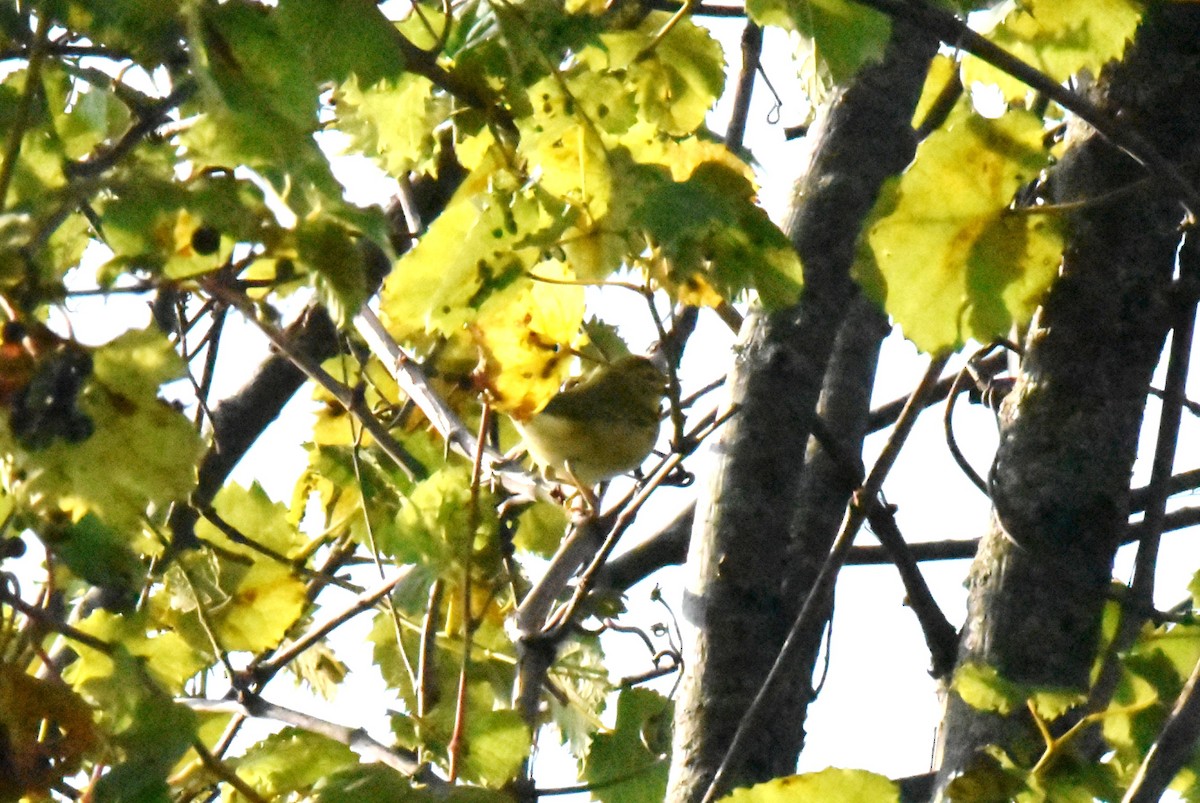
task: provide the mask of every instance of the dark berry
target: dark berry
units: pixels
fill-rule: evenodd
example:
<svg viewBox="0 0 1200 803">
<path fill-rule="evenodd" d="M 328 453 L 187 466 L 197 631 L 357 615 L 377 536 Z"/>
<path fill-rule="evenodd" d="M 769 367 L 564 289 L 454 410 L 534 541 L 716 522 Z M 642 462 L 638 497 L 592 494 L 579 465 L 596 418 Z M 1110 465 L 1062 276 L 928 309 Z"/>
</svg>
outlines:
<svg viewBox="0 0 1200 803">
<path fill-rule="evenodd" d="M 220 233 L 214 228 L 210 226 L 201 226 L 194 231 L 192 235 L 191 242 L 192 248 L 197 254 L 204 255 L 210 255 L 216 253 L 220 246 Z"/>
</svg>

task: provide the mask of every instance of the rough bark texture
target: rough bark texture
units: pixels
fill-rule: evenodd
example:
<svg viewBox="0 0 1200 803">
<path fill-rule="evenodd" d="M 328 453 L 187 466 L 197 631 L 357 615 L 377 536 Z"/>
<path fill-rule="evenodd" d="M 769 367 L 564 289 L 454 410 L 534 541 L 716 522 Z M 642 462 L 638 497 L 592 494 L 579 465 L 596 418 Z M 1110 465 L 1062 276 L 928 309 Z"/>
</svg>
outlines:
<svg viewBox="0 0 1200 803">
<path fill-rule="evenodd" d="M 1097 648 L 1099 622 L 1116 548 L 1126 530 L 1130 479 L 1148 386 L 1166 334 L 1170 286 L 1183 209 L 1126 157 L 1092 131 L 1079 131 L 1050 181 L 1052 202 L 1088 202 L 1074 215 L 1062 273 L 1031 329 L 1020 380 L 1003 405 L 1001 441 L 991 473 L 994 519 L 971 569 L 969 609 L 960 647 L 959 664 L 982 663 L 996 667 L 1006 678 L 1026 684 L 1086 689 Z M 1200 131 L 1200 8 L 1169 5 L 1150 12 L 1124 62 L 1105 73 L 1094 94 L 1099 105 L 1133 125 L 1167 157 L 1196 176 L 1197 136 Z M 943 755 L 938 788 L 972 765 L 980 747 L 998 743 L 1021 761 L 1037 757 L 1041 742 L 1024 712 L 1005 718 L 972 709 L 951 692 L 943 725 Z"/>
<path fill-rule="evenodd" d="M 890 329 L 887 319 L 875 303 L 861 296 L 852 303 L 835 345 L 818 408 L 824 422 L 836 437 L 838 453 L 831 455 L 813 439 L 809 446 L 787 550 L 786 572 L 783 583 L 783 596 L 789 621 L 797 616 L 840 529 L 850 498 L 862 480 L 861 451 L 868 428 L 871 396 L 881 343 Z M 811 678 L 820 652 L 823 633 L 832 611 L 832 599 L 828 599 L 817 627 L 805 635 L 795 667 L 795 678 L 800 692 L 795 701 L 794 720 L 798 751 L 802 746 L 807 708 L 813 697 Z"/>
<path fill-rule="evenodd" d="M 826 365 L 853 290 L 849 275 L 857 233 L 884 179 L 902 168 L 912 156 L 911 116 L 936 42 L 898 28 L 883 63 L 864 70 L 849 87 L 835 95 L 819 128 L 812 133 L 811 161 L 797 185 L 788 229 L 804 264 L 806 289 L 797 307 L 772 313 L 755 312 L 747 319 L 729 382 L 728 403 L 738 410 L 725 425 L 716 444 L 717 466 L 700 491 L 691 547 L 684 610 L 689 619 L 684 674 L 676 709 L 674 751 L 668 800 L 699 801 L 719 766 L 738 724 L 774 661 L 791 621 L 783 589 L 788 538 L 800 492 L 800 473 Z M 759 782 L 794 770 L 802 735 L 801 717 L 807 684 L 800 682 L 772 706 L 770 721 L 757 726 L 746 760 L 731 773 L 736 784 Z"/>
</svg>

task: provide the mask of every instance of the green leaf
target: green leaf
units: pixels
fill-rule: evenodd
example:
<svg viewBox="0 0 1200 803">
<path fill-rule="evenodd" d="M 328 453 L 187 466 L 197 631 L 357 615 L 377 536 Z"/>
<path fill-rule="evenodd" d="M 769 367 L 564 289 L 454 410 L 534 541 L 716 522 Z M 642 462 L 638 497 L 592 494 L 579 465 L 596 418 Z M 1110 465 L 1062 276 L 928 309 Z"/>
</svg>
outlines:
<svg viewBox="0 0 1200 803">
<path fill-rule="evenodd" d="M 670 135 L 683 136 L 694 132 L 703 122 L 706 114 L 723 90 L 725 78 L 724 57 L 720 44 L 704 29 L 687 18 L 680 20 L 648 52 L 646 48 L 670 18 L 666 12 L 650 12 L 635 31 L 618 31 L 601 34 L 600 40 L 607 57 L 607 69 L 624 80 L 637 103 L 641 118 Z M 602 62 L 596 50 L 581 55 L 594 70 L 600 68 Z"/>
<path fill-rule="evenodd" d="M 106 45 L 120 52 L 129 52 L 146 66 L 153 66 L 178 57 L 184 27 L 179 17 L 181 0 L 126 0 L 120 3 L 109 0 L 70 0 L 67 4 L 67 23 L 96 45 Z"/>
<path fill-rule="evenodd" d="M 1154 685 L 1138 674 L 1127 669 L 1122 672 L 1120 681 L 1102 721 L 1103 734 L 1108 744 L 1120 750 L 1134 749 L 1138 755 L 1148 748 L 1158 734 L 1167 712 L 1158 690 Z"/>
<path fill-rule="evenodd" d="M 283 237 L 283 232 L 264 203 L 262 191 L 250 182 L 227 173 L 207 174 L 186 182 L 164 179 L 153 170 L 131 170 L 121 174 L 101 208 L 101 218 L 106 242 L 114 252 L 113 264 L 106 268 L 110 274 L 129 267 L 162 272 L 169 278 L 183 278 L 213 271 L 229 257 L 235 242 L 273 244 Z M 195 234 L 201 228 L 211 229 L 222 239 L 216 253 L 198 253 L 195 247 Z"/>
<path fill-rule="evenodd" d="M 298 552 L 306 545 L 306 540 L 288 520 L 286 508 L 282 504 L 272 501 L 262 486 L 255 482 L 248 489 L 232 483 L 225 485 L 214 499 L 213 507 L 223 521 L 231 525 L 241 534 L 282 556 L 289 557 Z M 196 526 L 197 535 L 210 543 L 218 545 L 223 551 L 242 555 L 251 559 L 262 558 L 262 553 L 251 546 L 231 540 L 223 531 L 203 517 Z"/>
<path fill-rule="evenodd" d="M 108 592 L 110 603 L 122 608 L 131 607 L 144 581 L 146 568 L 130 547 L 128 538 L 107 525 L 91 512 L 78 521 L 57 526 L 51 524 L 40 534 L 49 552 L 61 560 L 75 575 Z"/>
<path fill-rule="evenodd" d="M 92 701 L 100 715 L 100 723 L 108 735 L 110 745 L 115 749 L 111 771 L 102 777 L 95 787 L 95 800 L 116 803 L 168 800 L 165 776 L 186 752 L 195 736 L 199 721 L 191 710 L 175 702 L 147 676 L 138 660 L 119 646 L 111 655 L 113 672 L 105 677 L 92 677 L 80 683 L 79 692 Z"/>
<path fill-rule="evenodd" d="M 397 542 L 379 544 L 381 551 L 403 563 L 420 563 L 435 569 L 442 569 L 449 565 L 459 565 L 465 550 L 472 550 L 472 568 L 485 577 L 494 577 L 501 569 L 494 539 L 497 513 L 491 494 L 481 490 L 472 494 L 469 466 L 449 465 L 435 472 L 427 479 L 414 486 L 397 515 Z"/>
<path fill-rule="evenodd" d="M 799 800 L 820 801 L 854 801 L 858 803 L 900 803 L 899 790 L 895 783 L 886 777 L 863 770 L 829 768 L 822 771 L 779 778 L 747 788 L 739 789 L 720 799 L 729 803 L 788 803 Z"/>
<path fill-rule="evenodd" d="M 1128 41 L 1132 40 L 1144 10 L 1144 4 L 1138 0 L 1023 0 L 1015 5 L 1000 26 L 988 35 L 989 39 L 1013 55 L 1027 62 L 1057 82 L 1062 82 L 1085 68 L 1095 74 L 1109 61 L 1121 57 Z M 1028 86 L 978 58 L 968 55 L 963 60 L 963 85 L 970 88 L 974 82 L 998 85 L 1008 101 L 1020 100 L 1032 91 Z"/>
<path fill-rule="evenodd" d="M 392 803 L 396 801 L 434 801 L 434 793 L 414 788 L 409 780 L 394 770 L 379 763 L 358 765 L 338 770 L 320 780 L 314 788 L 313 800 L 317 803 Z"/>
<path fill-rule="evenodd" d="M 699 165 L 685 182 L 670 181 L 659 168 L 640 167 L 640 177 L 647 185 L 642 204 L 634 214 L 632 223 L 643 227 L 651 243 L 660 250 L 665 262 L 664 281 L 686 300 L 705 296 L 700 287 L 712 287 L 724 299 L 733 299 L 743 290 L 756 289 L 762 303 L 771 310 L 795 303 L 803 281 L 799 260 L 790 241 L 753 202 L 753 187 L 745 177 L 722 162 L 706 162 Z"/>
<path fill-rule="evenodd" d="M 538 501 L 522 512 L 518 520 L 518 528 L 514 538 L 514 546 L 545 558 L 551 557 L 563 539 L 569 520 L 566 512 L 561 505 Z"/>
<path fill-rule="evenodd" d="M 854 75 L 863 65 L 881 59 L 890 34 L 890 22 L 885 15 L 848 0 L 748 0 L 746 7 L 751 20 L 760 25 L 774 25 L 796 31 L 811 39 L 817 60 L 827 68 L 833 83 L 842 83 Z"/>
<path fill-rule="evenodd" d="M 94 352 L 92 376 L 80 393 L 78 407 L 95 425 L 94 432 L 82 442 L 70 443 L 58 438 L 45 448 L 31 452 L 15 444 L 8 447 L 11 457 L 10 488 L 36 512 L 48 514 L 60 510 L 77 519 L 91 512 L 130 541 L 138 551 L 153 552 L 159 547 L 142 538 L 143 522 L 150 509 L 164 510 L 170 502 L 187 497 L 195 482 L 196 465 L 204 446 L 190 422 L 182 413 L 157 397 L 160 384 L 184 376 L 185 365 L 159 330 L 153 329 L 127 332 Z M 2 438 L 11 438 L 6 426 Z"/>
<path fill-rule="evenodd" d="M 345 81 L 353 75 L 365 85 L 372 85 L 381 80 L 398 78 L 404 71 L 404 61 L 393 26 L 378 9 L 366 4 L 350 7 L 342 0 L 280 0 L 277 15 L 281 33 L 293 42 L 305 43 L 303 49 L 315 77 L 320 80 Z"/>
<path fill-rule="evenodd" d="M 492 787 L 499 787 L 512 780 L 528 756 L 532 741 L 529 729 L 517 711 L 505 709 L 489 711 L 468 711 L 466 745 L 463 766 L 464 777 Z"/>
<path fill-rule="evenodd" d="M 584 765 L 584 776 L 589 783 L 598 785 L 593 794 L 603 803 L 656 803 L 664 799 L 668 771 L 669 733 L 672 705 L 670 700 L 649 689 L 627 688 L 618 697 L 616 723 L 611 733 L 596 733 Z"/>
<path fill-rule="evenodd" d="M 173 693 L 181 692 L 186 681 L 196 675 L 206 664 L 204 657 L 190 647 L 178 633 L 165 628 L 144 610 L 118 616 L 103 610 L 96 610 L 76 625 L 78 629 L 106 642 L 119 645 L 135 659 L 142 661 L 147 674 L 166 690 Z M 63 676 L 75 686 L 81 686 L 96 678 L 107 678 L 116 671 L 113 660 L 104 653 L 81 644 L 76 644 L 79 659 L 70 665 Z"/>
<path fill-rule="evenodd" d="M 552 695 L 547 698 L 552 719 L 571 753 L 582 762 L 588 754 L 594 734 L 604 726 L 600 717 L 606 707 L 613 688 L 605 662 L 599 638 L 582 634 L 562 646 L 557 659 L 550 670 L 550 676 L 562 694 L 561 698 Z"/>
<path fill-rule="evenodd" d="M 300 262 L 315 272 L 319 294 L 335 321 L 346 326 L 367 299 L 367 276 L 363 257 L 349 230 L 334 221 L 328 219 L 301 223 L 295 233 Z"/>
<path fill-rule="evenodd" d="M 153 598 L 161 619 L 179 628 L 195 649 L 211 654 L 206 632 L 200 625 L 198 609 L 202 607 L 222 649 L 259 651 L 276 647 L 307 606 L 306 585 L 295 574 L 290 564 L 279 561 L 303 545 L 303 538 L 288 521 L 286 507 L 271 502 L 257 484 L 248 491 L 232 484 L 224 486 L 213 506 L 222 519 L 247 538 L 275 553 L 275 557 L 231 539 L 203 518 L 196 526 L 197 537 L 220 548 L 218 555 L 193 554 L 182 557 L 168 572 L 167 593 Z"/>
<path fill-rule="evenodd" d="M 189 38 L 194 70 L 201 86 L 197 98 L 182 107 L 183 113 L 200 115 L 179 136 L 197 172 L 207 167 L 230 169 L 244 164 L 275 180 L 277 188 L 286 186 L 285 176 L 303 176 L 305 185 L 316 186 L 332 204 L 340 201 L 340 191 L 313 137 L 317 129 L 318 85 L 309 68 L 304 45 L 280 28 L 278 14 L 260 4 L 242 0 L 219 4 L 204 4 L 189 8 Z"/>
<path fill-rule="evenodd" d="M 1026 685 L 1014 682 L 1005 678 L 993 667 L 978 663 L 969 663 L 959 667 L 955 673 L 952 687 L 967 704 L 979 710 L 996 712 L 1005 716 L 1031 705 L 1040 717 L 1048 721 L 1054 720 L 1086 700 L 1086 695 L 1077 690 Z"/>
<path fill-rule="evenodd" d="M 374 158 L 389 175 L 402 176 L 429 163 L 435 152 L 435 129 L 452 111 L 445 97 L 433 95 L 433 86 L 427 78 L 413 73 L 406 73 L 395 78 L 371 84 L 354 74 L 336 89 L 333 96 L 338 128 L 350 137 L 350 149 L 359 151 Z"/>
<path fill-rule="evenodd" d="M 306 791 L 323 778 L 345 768 L 358 766 L 359 760 L 357 754 L 345 745 L 323 736 L 291 727 L 287 727 L 252 746 L 236 763 L 237 774 L 263 796 L 272 799 L 292 793 Z M 228 799 L 232 801 L 245 800 L 236 792 Z"/>
<path fill-rule="evenodd" d="M 1026 112 L 1011 112 L 998 120 L 984 120 L 962 103 L 943 127 L 921 144 L 914 162 L 898 180 L 885 187 L 864 235 L 866 250 L 855 270 L 868 291 L 883 299 L 888 312 L 917 346 L 928 353 L 957 348 L 969 337 L 984 343 L 1007 333 L 1012 323 L 1025 323 L 1056 274 L 1063 246 L 1057 217 L 1034 210 L 1008 210 L 1016 190 L 1048 164 L 1040 118 Z"/>
</svg>

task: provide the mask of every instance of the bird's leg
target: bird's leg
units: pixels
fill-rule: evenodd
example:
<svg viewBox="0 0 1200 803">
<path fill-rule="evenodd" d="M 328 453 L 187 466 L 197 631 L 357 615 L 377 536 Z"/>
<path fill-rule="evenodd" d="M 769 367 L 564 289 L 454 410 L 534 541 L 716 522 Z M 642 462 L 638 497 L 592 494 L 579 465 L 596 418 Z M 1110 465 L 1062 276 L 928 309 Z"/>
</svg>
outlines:
<svg viewBox="0 0 1200 803">
<path fill-rule="evenodd" d="M 564 469 L 570 481 L 579 492 L 584 505 L 584 512 L 585 516 L 592 517 L 597 514 L 599 507 L 598 500 L 593 489 L 581 482 L 573 471 L 569 460 L 564 463 Z"/>
</svg>

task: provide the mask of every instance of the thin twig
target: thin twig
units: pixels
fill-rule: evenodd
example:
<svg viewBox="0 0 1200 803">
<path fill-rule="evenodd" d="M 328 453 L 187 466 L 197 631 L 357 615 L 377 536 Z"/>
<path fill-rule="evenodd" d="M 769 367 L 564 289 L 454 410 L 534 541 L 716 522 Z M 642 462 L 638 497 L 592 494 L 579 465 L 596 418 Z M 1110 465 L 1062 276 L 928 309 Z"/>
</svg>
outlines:
<svg viewBox="0 0 1200 803">
<path fill-rule="evenodd" d="M 370 308 L 364 306 L 354 320 L 355 328 L 364 339 L 372 352 L 385 366 L 403 393 L 417 405 L 449 446 L 465 457 L 473 460 L 477 449 L 476 437 L 462 422 L 455 412 L 446 405 L 416 362 L 394 340 Z M 496 479 L 512 494 L 522 499 L 554 501 L 550 485 L 540 478 L 511 464 L 496 450 L 485 446 L 483 453 L 484 480 Z"/>
<path fill-rule="evenodd" d="M 901 578 L 906 593 L 906 603 L 913 611 L 919 622 L 931 656 L 931 673 L 935 679 L 945 678 L 954 668 L 958 634 L 938 605 L 921 573 L 914 553 L 901 534 L 891 508 L 882 505 L 875 499 L 868 513 L 868 520 L 874 533 L 879 540 Z"/>
<path fill-rule="evenodd" d="M 1153 605 L 1154 583 L 1160 536 L 1165 516 L 1177 446 L 1189 371 L 1197 305 L 1200 295 L 1200 233 L 1193 230 L 1187 233 L 1179 252 L 1180 274 L 1189 283 L 1190 299 L 1180 299 L 1172 335 L 1155 451 L 1149 484 L 1142 535 L 1136 557 L 1131 592 L 1136 602 Z"/>
<path fill-rule="evenodd" d="M 457 780 L 460 760 L 466 744 L 466 720 L 468 701 L 467 697 L 470 656 L 475 629 L 472 608 L 473 597 L 472 578 L 475 533 L 480 522 L 479 495 L 483 451 L 491 418 L 491 406 L 484 404 L 480 418 L 478 434 L 476 438 L 477 448 L 473 458 L 467 531 L 463 546 L 462 562 L 463 566 L 462 595 L 463 646 L 460 664 L 452 734 L 447 748 L 449 756 L 448 777 L 451 784 Z"/>
<path fill-rule="evenodd" d="M 726 134 L 726 145 L 730 151 L 737 153 L 741 151 L 747 122 L 755 77 L 760 66 L 760 59 L 763 42 L 763 29 L 751 21 L 747 21 L 741 40 L 742 65 L 738 76 L 730 119 Z"/>
<path fill-rule="evenodd" d="M 875 432 L 893 424 L 897 419 L 910 398 L 906 396 L 881 405 L 871 411 L 868 421 L 868 432 Z M 931 391 L 926 399 L 926 404 L 931 405 L 946 399 L 952 390 L 960 372 L 956 371 L 941 378 Z M 991 355 L 978 364 L 979 370 L 987 372 L 999 371 L 1004 368 L 1007 362 L 1007 356 L 1002 353 Z M 963 386 L 959 392 L 967 389 Z"/>
<path fill-rule="evenodd" d="M 332 585 L 354 593 L 362 593 L 362 588 L 352 583 L 330 574 L 306 567 L 303 560 L 290 558 L 263 544 L 247 536 L 220 516 L 212 506 L 205 506 L 199 510 L 200 515 L 210 523 L 232 542 L 245 547 L 298 573 L 311 580 L 315 580 L 323 585 Z M 210 548 L 216 548 L 209 544 Z"/>
<path fill-rule="evenodd" d="M 450 787 L 445 780 L 437 776 L 426 766 L 418 763 L 408 752 L 390 748 L 374 739 L 363 728 L 352 728 L 268 702 L 257 696 L 252 696 L 244 701 L 195 698 L 177 698 L 177 702 L 195 711 L 205 713 L 229 713 L 276 721 L 327 737 L 350 747 L 369 760 L 381 763 L 423 784 L 440 797 L 449 793 Z"/>
<path fill-rule="evenodd" d="M 232 786 L 252 803 L 267 803 L 267 800 L 245 781 L 237 775 L 236 771 L 223 761 L 211 753 L 200 740 L 197 738 L 192 740 L 192 748 L 197 754 L 202 764 L 219 778 Z"/>
<path fill-rule="evenodd" d="M 985 496 L 989 496 L 987 484 L 971 465 L 959 447 L 953 429 L 953 413 L 957 399 L 960 393 L 967 389 L 970 375 L 965 366 L 957 375 L 948 395 L 943 417 L 943 425 L 945 441 L 953 459 L 963 473 Z"/>
<path fill-rule="evenodd" d="M 209 293 L 237 308 L 247 320 L 258 327 L 279 350 L 300 370 L 332 395 L 343 407 L 360 421 L 363 427 L 375 440 L 383 452 L 388 455 L 409 478 L 413 479 L 425 473 L 425 467 L 396 441 L 353 390 L 340 383 L 313 360 L 290 343 L 280 330 L 262 320 L 256 314 L 248 298 L 210 281 L 204 285 Z"/>
<path fill-rule="evenodd" d="M 779 682 L 791 670 L 793 653 L 805 642 L 801 637 L 821 616 L 837 575 L 867 514 L 869 501 L 878 496 L 884 481 L 924 406 L 923 398 L 934 386 L 950 355 L 946 354 L 932 359 L 921 382 L 913 392 L 886 445 L 860 489 L 855 492 L 841 529 L 796 618 L 772 667 L 751 704 L 743 716 L 720 765 L 702 799 L 703 803 L 708 803 L 724 792 L 727 776 L 740 764 L 751 731 L 758 726 L 758 721 Z"/>
<path fill-rule="evenodd" d="M 1130 594 L 1135 605 L 1153 606 L 1154 582 L 1160 536 L 1166 516 L 1166 506 L 1183 410 L 1200 285 L 1200 235 L 1193 229 L 1187 233 L 1179 251 L 1180 277 L 1189 291 L 1188 298 L 1180 300 L 1173 332 L 1155 453 L 1149 486 L 1150 491 L 1144 523 L 1145 531 L 1137 552 Z M 1189 759 L 1200 729 L 1200 666 L 1198 662 L 1192 673 L 1171 717 L 1145 757 L 1124 799 L 1124 803 L 1145 803 L 1159 800 L 1166 788 Z M 1130 609 L 1123 609 L 1120 627 L 1114 645 L 1106 662 L 1117 661 L 1116 650 L 1124 650 L 1140 630 L 1143 616 Z"/>
<path fill-rule="evenodd" d="M 712 5 L 696 4 L 692 12 L 692 16 L 705 16 L 717 18 L 745 18 L 747 14 L 744 6 L 722 5 Z M 646 5 L 648 9 L 672 13 L 678 12 L 681 4 L 666 0 L 649 0 Z"/>
<path fill-rule="evenodd" d="M 257 668 L 255 674 L 256 678 L 269 677 L 345 622 L 363 612 L 373 607 L 394 588 L 408 577 L 412 567 L 406 567 L 395 576 L 374 589 L 359 595 L 354 602 L 321 624 L 315 626 L 304 635 L 280 651 L 272 658 L 261 663 Z"/>
<path fill-rule="evenodd" d="M 113 655 L 116 648 L 109 643 L 57 619 L 47 611 L 27 603 L 19 597 L 10 593 L 6 584 L 0 584 L 0 603 L 6 604 L 18 611 L 40 627 L 63 636 L 109 656 Z"/>
<path fill-rule="evenodd" d="M 196 90 L 196 85 L 190 81 L 184 81 L 152 108 L 147 111 L 114 143 L 89 155 L 81 161 L 67 162 L 64 166 L 64 172 L 70 179 L 85 179 L 97 177 L 115 166 L 117 162 L 162 124 L 173 110 L 188 100 Z"/>
</svg>

